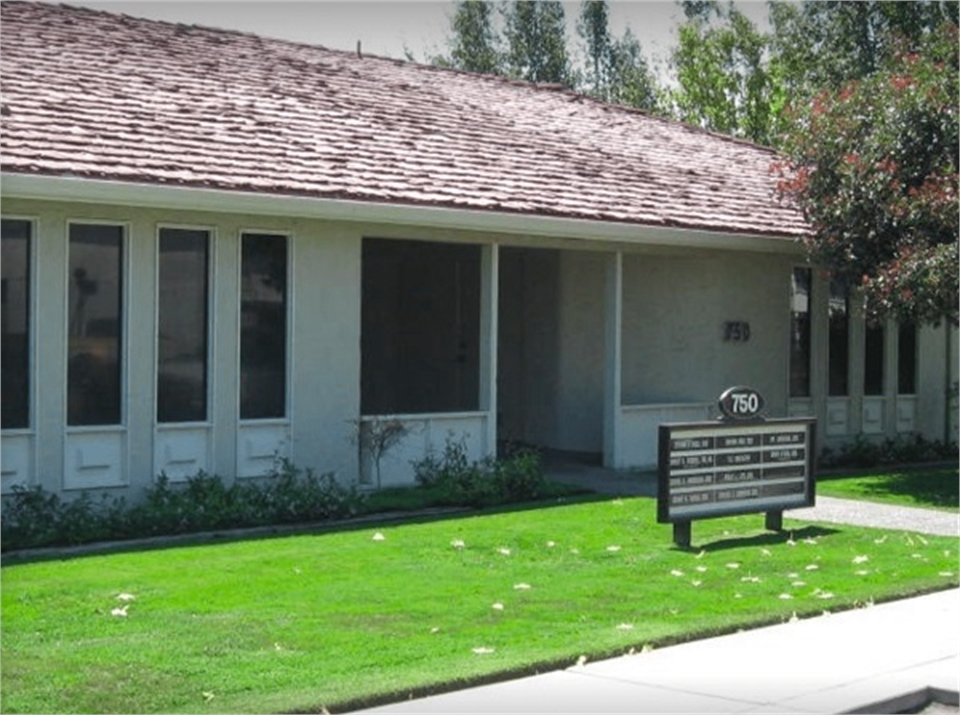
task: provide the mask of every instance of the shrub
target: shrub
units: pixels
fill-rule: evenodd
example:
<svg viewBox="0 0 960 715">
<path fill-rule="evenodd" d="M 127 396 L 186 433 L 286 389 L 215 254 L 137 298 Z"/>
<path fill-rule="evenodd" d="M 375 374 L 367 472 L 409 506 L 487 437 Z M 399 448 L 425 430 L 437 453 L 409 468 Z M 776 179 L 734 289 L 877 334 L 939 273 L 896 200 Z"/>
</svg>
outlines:
<svg viewBox="0 0 960 715">
<path fill-rule="evenodd" d="M 431 454 L 413 463 L 417 484 L 438 491 L 437 501 L 442 504 L 451 505 L 483 506 L 535 499 L 543 495 L 547 483 L 541 469 L 539 455 L 531 449 L 519 450 L 511 456 L 501 460 L 485 459 L 471 462 L 467 455 L 465 436 L 455 441 L 451 434 L 446 440 L 442 457 Z"/>
<path fill-rule="evenodd" d="M 87 491 L 67 502 L 39 487 L 14 487 L 14 493 L 3 500 L 2 549 L 7 550 L 56 545 L 73 545 L 108 539 L 122 539 L 188 533 L 217 529 L 319 521 L 356 514 L 362 498 L 355 489 L 342 486 L 329 474 L 317 475 L 311 470 L 302 470 L 287 460 L 278 460 L 272 472 L 261 480 L 226 485 L 218 476 L 200 472 L 181 485 L 172 485 L 165 474 L 161 474 L 146 492 L 142 502 L 128 508 L 122 497 L 112 498 L 103 494 L 98 504 Z"/>
<path fill-rule="evenodd" d="M 843 445 L 837 451 L 824 447 L 819 458 L 819 466 L 829 468 L 866 468 L 880 465 L 917 463 L 957 459 L 958 449 L 956 442 L 930 441 L 919 435 L 902 435 L 895 438 L 885 438 L 881 440 L 871 440 L 861 434 L 853 440 Z"/>
</svg>

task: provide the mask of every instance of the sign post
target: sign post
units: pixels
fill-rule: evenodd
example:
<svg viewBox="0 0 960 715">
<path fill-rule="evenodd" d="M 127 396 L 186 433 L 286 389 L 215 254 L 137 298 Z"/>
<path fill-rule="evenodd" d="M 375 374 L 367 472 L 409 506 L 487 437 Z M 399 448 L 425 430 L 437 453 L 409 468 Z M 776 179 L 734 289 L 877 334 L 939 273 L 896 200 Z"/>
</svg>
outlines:
<svg viewBox="0 0 960 715">
<path fill-rule="evenodd" d="M 674 543 L 683 548 L 690 548 L 692 520 L 749 513 L 766 512 L 765 525 L 769 530 L 782 531 L 783 509 L 812 506 L 815 500 L 814 457 L 815 420 L 811 418 L 787 419 L 765 419 L 760 415 L 765 401 L 757 391 L 745 387 L 733 387 L 724 392 L 719 401 L 721 421 L 665 424 L 659 426 L 658 523 L 673 523 Z"/>
</svg>

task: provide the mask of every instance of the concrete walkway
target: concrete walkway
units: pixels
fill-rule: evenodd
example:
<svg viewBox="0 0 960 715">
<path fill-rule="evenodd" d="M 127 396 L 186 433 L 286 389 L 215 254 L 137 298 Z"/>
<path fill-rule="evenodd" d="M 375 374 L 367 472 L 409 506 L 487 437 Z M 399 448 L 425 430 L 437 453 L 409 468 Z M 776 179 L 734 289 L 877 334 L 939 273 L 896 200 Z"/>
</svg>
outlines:
<svg viewBox="0 0 960 715">
<path fill-rule="evenodd" d="M 367 713 L 776 713 L 905 712 L 934 701 L 943 704 L 937 712 L 956 712 L 960 687 L 960 590 L 952 590 L 841 613 L 827 615 L 568 668 L 564 670 L 371 709 Z"/>
<path fill-rule="evenodd" d="M 785 512 L 785 517 L 809 521 L 815 521 L 904 530 L 933 535 L 952 536 L 960 536 L 960 514 L 930 509 L 904 507 L 821 496 L 817 496 L 815 506 L 810 508 L 796 509 Z"/>
</svg>

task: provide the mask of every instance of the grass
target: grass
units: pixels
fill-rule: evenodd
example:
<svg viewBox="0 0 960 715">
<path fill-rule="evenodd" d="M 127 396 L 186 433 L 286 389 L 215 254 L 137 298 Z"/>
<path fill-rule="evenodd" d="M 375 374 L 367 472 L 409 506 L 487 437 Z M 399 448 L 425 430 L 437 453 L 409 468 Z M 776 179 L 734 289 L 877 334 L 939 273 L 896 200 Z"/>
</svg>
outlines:
<svg viewBox="0 0 960 715">
<path fill-rule="evenodd" d="M 816 488 L 818 495 L 871 501 L 906 506 L 932 508 L 960 513 L 960 481 L 958 469 L 954 467 L 945 469 L 903 470 L 879 474 L 874 471 L 868 474 L 847 475 L 827 478 L 819 477 Z"/>
<path fill-rule="evenodd" d="M 761 514 L 694 523 L 694 550 L 675 549 L 669 526 L 655 524 L 655 501 L 646 499 L 586 500 L 536 509 L 478 513 L 463 517 L 306 535 L 14 565 L 3 567 L 2 712 L 258 712 L 338 710 L 519 673 L 570 665 L 581 655 L 598 658 L 705 635 L 957 585 L 957 540 L 842 526 L 820 526 L 787 520 L 784 534 L 763 532 Z M 126 616 L 111 615 L 126 605 Z"/>
</svg>

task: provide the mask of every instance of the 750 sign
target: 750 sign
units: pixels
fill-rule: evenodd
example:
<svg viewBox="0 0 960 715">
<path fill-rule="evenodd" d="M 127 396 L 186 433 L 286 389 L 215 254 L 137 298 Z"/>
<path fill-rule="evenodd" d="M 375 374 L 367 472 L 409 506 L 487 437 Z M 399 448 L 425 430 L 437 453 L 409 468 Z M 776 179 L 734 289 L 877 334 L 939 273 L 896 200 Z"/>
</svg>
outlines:
<svg viewBox="0 0 960 715">
<path fill-rule="evenodd" d="M 765 406 L 765 401 L 759 392 L 751 388 L 742 386 L 728 388 L 720 397 L 718 403 L 719 409 L 726 418 L 733 420 L 749 420 L 756 419 Z"/>
</svg>

